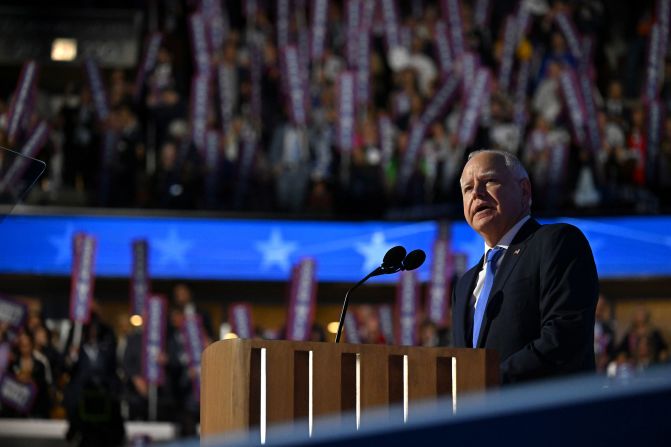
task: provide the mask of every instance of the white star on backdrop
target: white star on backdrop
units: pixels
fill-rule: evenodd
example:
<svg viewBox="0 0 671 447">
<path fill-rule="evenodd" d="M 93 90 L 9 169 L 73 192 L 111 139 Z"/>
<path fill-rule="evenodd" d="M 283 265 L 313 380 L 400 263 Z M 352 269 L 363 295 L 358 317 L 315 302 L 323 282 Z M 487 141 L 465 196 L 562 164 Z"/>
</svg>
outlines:
<svg viewBox="0 0 671 447">
<path fill-rule="evenodd" d="M 74 232 L 74 228 L 71 224 L 67 224 L 63 233 L 59 236 L 53 236 L 49 237 L 49 242 L 55 247 L 56 251 L 54 261 L 55 264 L 63 264 L 72 259 L 72 248 Z"/>
<path fill-rule="evenodd" d="M 255 242 L 256 250 L 260 252 L 262 257 L 261 268 L 265 270 L 269 269 L 272 266 L 276 266 L 285 272 L 289 270 L 290 264 L 289 258 L 292 252 L 296 250 L 297 244 L 294 242 L 285 241 L 282 236 L 281 231 L 274 227 L 271 231 L 270 238 L 266 241 Z"/>
<path fill-rule="evenodd" d="M 398 244 L 385 241 L 384 233 L 380 231 L 377 231 L 372 234 L 369 242 L 365 243 L 357 243 L 355 250 L 365 258 L 362 267 L 362 271 L 366 273 L 375 269 L 381 265 L 384 256 L 389 249 Z"/>
<path fill-rule="evenodd" d="M 186 254 L 193 244 L 191 241 L 181 238 L 175 228 L 169 228 L 168 236 L 162 239 L 152 239 L 150 242 L 150 247 L 158 252 L 158 264 L 164 265 L 170 263 L 174 263 L 180 266 L 186 266 Z"/>
</svg>

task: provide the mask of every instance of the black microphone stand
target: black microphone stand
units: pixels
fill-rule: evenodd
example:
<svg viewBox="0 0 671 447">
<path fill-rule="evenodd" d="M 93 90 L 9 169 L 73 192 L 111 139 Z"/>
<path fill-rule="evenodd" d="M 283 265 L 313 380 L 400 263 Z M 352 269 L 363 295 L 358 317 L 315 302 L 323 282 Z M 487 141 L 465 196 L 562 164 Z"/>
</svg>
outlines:
<svg viewBox="0 0 671 447">
<path fill-rule="evenodd" d="M 338 329 L 336 334 L 335 343 L 339 343 L 341 336 L 343 326 L 348 306 L 349 298 L 350 293 L 356 289 L 372 277 L 377 276 L 384 273 L 379 266 L 347 291 L 345 296 L 344 301 L 339 320 L 339 324 Z"/>
<path fill-rule="evenodd" d="M 383 259 L 382 265 L 374 270 L 348 290 L 345 296 L 343 305 L 340 316 L 338 329 L 336 334 L 335 343 L 339 343 L 341 336 L 348 305 L 350 294 L 370 278 L 376 276 L 394 273 L 404 269 L 403 263 L 406 258 L 406 251 L 404 247 L 400 246 L 395 246 L 388 250 Z"/>
</svg>

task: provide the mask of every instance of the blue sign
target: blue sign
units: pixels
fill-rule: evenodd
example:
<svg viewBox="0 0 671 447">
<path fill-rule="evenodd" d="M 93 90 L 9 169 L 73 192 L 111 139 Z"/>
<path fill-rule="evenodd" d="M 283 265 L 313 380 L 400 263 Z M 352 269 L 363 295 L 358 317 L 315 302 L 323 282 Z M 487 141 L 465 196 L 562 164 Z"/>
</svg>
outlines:
<svg viewBox="0 0 671 447">
<path fill-rule="evenodd" d="M 95 275 L 107 277 L 129 277 L 131 272 L 133 240 L 147 239 L 149 247 L 149 271 L 152 278 L 176 278 L 261 281 L 283 281 L 289 279 L 292 265 L 304 257 L 314 257 L 317 262 L 317 277 L 319 281 L 355 282 L 379 265 L 386 250 L 396 245 L 403 245 L 409 250 L 420 248 L 427 252 L 428 259 L 419 272 L 422 282 L 428 279 L 432 244 L 438 232 L 437 222 L 330 222 L 146 217 L 89 216 L 38 216 L 10 215 L 0 225 L 0 274 L 64 275 L 71 274 L 72 238 L 78 231 L 96 235 L 98 246 Z M 566 222 L 578 226 L 586 235 L 592 247 L 601 277 L 638 277 L 671 275 L 671 217 L 566 219 L 543 220 L 543 223 Z M 468 253 L 469 265 L 474 264 L 482 255 L 484 248 L 482 239 L 462 221 L 452 224 L 453 249 Z M 396 281 L 395 274 L 377 279 L 381 281 Z"/>
</svg>

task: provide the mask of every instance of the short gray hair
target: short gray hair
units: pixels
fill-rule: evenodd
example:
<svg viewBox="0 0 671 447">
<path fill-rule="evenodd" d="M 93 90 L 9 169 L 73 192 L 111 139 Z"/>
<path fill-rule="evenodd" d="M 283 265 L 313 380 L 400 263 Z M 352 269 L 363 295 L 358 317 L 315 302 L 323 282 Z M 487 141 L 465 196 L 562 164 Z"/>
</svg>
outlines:
<svg viewBox="0 0 671 447">
<path fill-rule="evenodd" d="M 468 157 L 469 161 L 475 156 L 482 153 L 488 153 L 497 155 L 503 157 L 506 166 L 517 180 L 529 179 L 528 173 L 523 165 L 517 157 L 510 152 L 504 150 L 488 149 L 482 149 L 471 152 Z"/>
</svg>

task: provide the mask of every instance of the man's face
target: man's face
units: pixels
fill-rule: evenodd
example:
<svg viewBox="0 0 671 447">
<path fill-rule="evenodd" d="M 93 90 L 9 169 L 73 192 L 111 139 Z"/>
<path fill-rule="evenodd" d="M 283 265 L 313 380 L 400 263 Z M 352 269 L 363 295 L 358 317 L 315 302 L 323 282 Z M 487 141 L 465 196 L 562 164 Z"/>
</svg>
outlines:
<svg viewBox="0 0 671 447">
<path fill-rule="evenodd" d="M 466 164 L 461 177 L 461 187 L 463 199 L 464 215 L 469 225 L 484 238 L 489 246 L 494 246 L 512 226 L 528 212 L 531 194 L 529 179 L 520 180 L 515 178 L 510 170 L 506 167 L 504 158 L 498 154 L 485 152 L 476 155 Z"/>
</svg>

